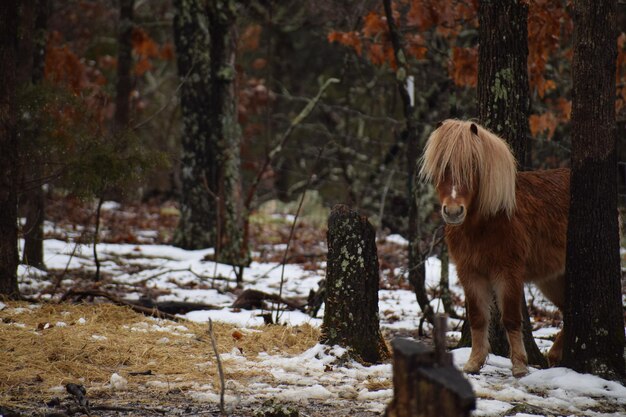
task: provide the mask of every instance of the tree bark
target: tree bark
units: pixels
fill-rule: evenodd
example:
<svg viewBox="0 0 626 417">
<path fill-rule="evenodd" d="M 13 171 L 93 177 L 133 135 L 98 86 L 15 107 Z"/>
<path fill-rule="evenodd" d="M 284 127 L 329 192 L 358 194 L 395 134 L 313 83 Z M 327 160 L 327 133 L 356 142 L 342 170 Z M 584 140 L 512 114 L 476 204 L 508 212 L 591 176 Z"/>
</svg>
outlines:
<svg viewBox="0 0 626 417">
<path fill-rule="evenodd" d="M 132 36 L 134 25 L 133 20 L 134 0 L 120 0 L 120 11 L 118 33 L 118 50 L 117 71 L 116 94 L 116 102 L 114 120 L 114 133 L 117 133 L 127 128 L 130 120 L 130 96 L 132 89 L 132 79 L 131 75 L 132 61 Z"/>
<path fill-rule="evenodd" d="M 477 90 L 479 119 L 482 124 L 506 140 L 511 147 L 521 169 L 525 168 L 528 158 L 529 148 L 528 144 L 529 130 L 528 119 L 530 102 L 527 66 L 528 47 L 527 22 L 528 6 L 525 2 L 517 0 L 485 1 L 479 3 L 479 65 Z M 509 356 L 509 345 L 494 298 L 492 302 L 489 338 L 491 350 L 495 355 Z M 522 301 L 524 345 L 528 356 L 529 363 L 543 367 L 547 367 L 547 361 L 538 348 L 532 334 L 532 329 L 525 300 Z M 460 346 L 469 341 L 469 326 L 465 326 Z"/>
<path fill-rule="evenodd" d="M 325 310 L 322 327 L 321 342 L 331 345 L 337 344 L 350 349 L 352 355 L 365 362 L 378 363 L 387 358 L 389 353 L 379 328 L 378 300 L 379 278 L 379 269 L 374 228 L 365 217 L 343 205 L 338 205 L 333 208 L 328 221 L 328 255 L 326 281 Z"/>
<path fill-rule="evenodd" d="M 211 103 L 213 110 L 211 114 L 211 123 L 212 127 L 210 139 L 216 145 L 217 151 L 216 159 L 219 170 L 216 187 L 219 200 L 217 220 L 219 224 L 217 260 L 230 264 L 243 266 L 249 264 L 250 260 L 244 240 L 243 199 L 242 191 L 240 150 L 241 144 L 241 131 L 238 121 L 235 60 L 237 48 L 236 26 L 237 4 L 235 0 L 212 0 L 207 2 L 207 11 L 211 44 Z"/>
<path fill-rule="evenodd" d="M 481 0 L 479 6 L 479 65 L 477 89 L 479 120 L 486 127 L 506 140 L 511 147 L 521 169 L 525 168 L 528 160 L 527 156 L 529 151 L 528 141 L 529 133 L 528 119 L 530 104 L 527 64 L 528 48 L 527 22 L 528 6 L 524 1 L 514 0 L 503 0 L 499 1 Z"/>
<path fill-rule="evenodd" d="M 189 249 L 196 249 L 214 246 L 216 241 L 215 220 L 217 216 L 217 195 L 209 188 L 209 184 L 216 184 L 215 145 L 209 139 L 211 127 L 209 115 L 211 111 L 210 98 L 210 79 L 211 71 L 209 51 L 210 43 L 206 20 L 200 0 L 176 0 L 174 4 L 176 11 L 174 19 L 174 35 L 179 76 L 182 82 L 180 101 L 183 125 L 181 165 L 180 170 L 182 188 L 180 200 L 180 221 L 174 236 L 174 245 Z"/>
<path fill-rule="evenodd" d="M 181 168 L 182 193 L 180 202 L 181 216 L 178 228 L 174 237 L 174 244 L 187 249 L 215 247 L 216 260 L 235 265 L 246 265 L 249 261 L 243 235 L 243 213 L 240 171 L 240 130 L 237 120 L 237 104 L 235 90 L 236 71 L 234 65 L 236 46 L 235 31 L 236 3 L 231 0 L 212 0 L 205 3 L 198 0 L 175 0 L 176 13 L 174 28 L 179 74 L 184 83 L 181 92 L 181 105 L 184 129 Z"/>
<path fill-rule="evenodd" d="M 25 185 L 23 189 L 23 196 L 22 200 L 25 211 L 26 220 L 23 232 L 24 240 L 23 263 L 41 269 L 45 269 L 43 245 L 44 234 L 43 229 L 45 209 L 45 195 L 41 183 L 44 175 L 43 164 L 39 140 L 40 133 L 36 127 L 31 127 L 32 131 L 30 143 L 25 145 L 29 148 L 26 157 L 19 158 L 24 164 L 28 164 L 28 169 L 24 173 Z M 34 22 L 34 40 L 32 50 L 32 68 L 30 72 L 32 84 L 36 86 L 42 82 L 44 77 L 45 55 L 47 36 L 47 22 L 50 10 L 50 0 L 36 0 Z"/>
<path fill-rule="evenodd" d="M 606 377 L 624 377 L 626 370 L 624 359 L 624 326 L 621 295 L 618 222 L 617 213 L 617 159 L 615 110 L 616 22 L 616 2 L 612 0 L 593 1 L 589 0 L 578 0 L 573 3 L 572 12 L 574 23 L 574 52 L 572 66 L 573 89 L 572 114 L 571 192 L 566 255 L 566 298 L 563 365 L 581 372 L 592 373 Z"/>
<path fill-rule="evenodd" d="M 19 291 L 16 274 L 18 262 L 17 235 L 17 192 L 16 188 L 18 177 L 17 167 L 18 151 L 18 144 L 16 126 L 15 95 L 16 91 L 18 52 L 19 0 L 7 0 L 0 3 L 0 69 L 0 214 L 0 279 L 0 297 L 7 297 L 13 299 L 19 298 Z"/>
</svg>

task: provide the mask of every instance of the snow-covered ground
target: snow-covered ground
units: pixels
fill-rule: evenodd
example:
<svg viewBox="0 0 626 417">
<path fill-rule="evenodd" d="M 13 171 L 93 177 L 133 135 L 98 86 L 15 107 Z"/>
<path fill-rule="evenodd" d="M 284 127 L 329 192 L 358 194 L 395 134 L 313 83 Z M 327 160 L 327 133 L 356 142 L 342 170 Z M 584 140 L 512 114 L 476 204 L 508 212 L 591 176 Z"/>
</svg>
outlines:
<svg viewBox="0 0 626 417">
<path fill-rule="evenodd" d="M 317 345 L 301 354 L 294 357 L 273 356 L 269 353 L 262 353 L 252 360 L 234 351 L 224 356 L 231 366 L 263 368 L 271 378 L 246 382 L 240 381 L 227 383 L 226 402 L 232 404 L 268 398 L 297 402 L 313 400 L 333 402 L 340 406 L 356 407 L 381 413 L 393 395 L 388 383 L 376 388 L 375 381 L 390 381 L 392 365 L 388 364 L 367 367 L 352 361 L 336 361 L 342 355 L 342 348 Z M 262 311 L 230 309 L 236 295 L 223 289 L 234 285 L 235 273 L 232 267 L 204 260 L 211 250 L 189 251 L 164 245 L 100 244 L 98 250 L 103 273 L 114 278 L 116 285 L 143 283 L 158 296 L 157 301 L 180 300 L 210 304 L 223 309 L 190 312 L 185 317 L 191 321 L 205 322 L 209 319 L 232 323 L 242 328 L 263 325 Z M 526 377 L 517 380 L 511 376 L 509 359 L 491 355 L 480 375 L 468 376 L 478 398 L 476 416 L 576 415 L 581 416 L 626 416 L 626 388 L 616 383 L 562 368 L 542 370 L 532 369 Z M 284 270 L 275 263 L 253 262 L 244 272 L 244 287 L 278 294 L 283 279 L 282 297 L 306 297 L 311 289 L 316 289 L 325 271 L 308 271 L 297 265 L 286 265 Z M 382 329 L 413 331 L 419 326 L 420 311 L 412 292 L 405 290 L 381 290 L 378 296 Z M 86 277 L 95 270 L 91 246 L 50 239 L 45 241 L 45 262 L 48 268 L 84 272 Z M 28 294 L 37 294 L 50 283 L 45 273 L 32 268 L 19 267 L 21 291 Z M 294 325 L 308 323 L 318 327 L 321 323 L 321 318 L 311 318 L 303 313 L 286 311 L 281 316 L 281 322 Z M 195 399 L 215 402 L 218 398 L 217 388 L 199 384 L 191 393 Z M 431 257 L 427 264 L 427 286 L 436 287 L 439 283 L 440 261 Z M 545 326 L 535 332 L 540 348 L 545 351 L 552 345 L 550 339 L 559 329 Z M 469 356 L 469 349 L 453 350 L 455 363 L 461 368 Z M 450 286 L 453 293 L 463 297 L 453 266 L 450 270 Z M 548 305 L 538 292 L 529 286 L 526 297 L 534 297 L 535 305 Z M 431 302 L 436 311 L 443 311 L 442 303 L 436 299 Z M 458 336 L 458 331 L 450 330 L 450 337 Z M 451 328 L 459 324 L 452 320 Z"/>
</svg>

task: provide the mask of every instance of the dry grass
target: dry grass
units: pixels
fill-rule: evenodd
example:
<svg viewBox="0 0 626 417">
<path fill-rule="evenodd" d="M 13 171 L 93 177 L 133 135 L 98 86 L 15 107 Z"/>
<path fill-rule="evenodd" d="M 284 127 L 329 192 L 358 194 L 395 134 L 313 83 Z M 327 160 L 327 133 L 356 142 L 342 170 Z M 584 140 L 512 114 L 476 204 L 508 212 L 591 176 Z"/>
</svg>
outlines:
<svg viewBox="0 0 626 417">
<path fill-rule="evenodd" d="M 107 304 L 91 305 L 44 305 L 33 308 L 24 303 L 10 303 L 0 313 L 0 349 L 2 353 L 0 364 L 0 403 L 8 406 L 30 401 L 49 400 L 53 395 L 49 389 L 71 382 L 83 384 L 92 394 L 105 388 L 113 373 L 117 373 L 129 380 L 128 390 L 132 391 L 134 386 L 151 380 L 168 382 L 152 389 L 168 390 L 170 382 L 178 388 L 207 383 L 218 386 L 216 361 L 207 332 L 207 326 L 189 322 L 178 323 L 148 318 L 128 309 Z M 310 326 L 289 327 L 281 326 L 269 326 L 253 331 L 240 330 L 229 324 L 215 323 L 213 327 L 220 353 L 230 352 L 235 348 L 252 361 L 262 350 L 271 354 L 281 353 L 287 355 L 297 354 L 313 346 L 319 338 L 318 330 Z M 226 378 L 237 380 L 256 376 L 254 369 L 230 369 L 226 360 L 225 365 Z M 130 372 L 148 371 L 152 372 L 152 376 L 129 376 Z"/>
</svg>

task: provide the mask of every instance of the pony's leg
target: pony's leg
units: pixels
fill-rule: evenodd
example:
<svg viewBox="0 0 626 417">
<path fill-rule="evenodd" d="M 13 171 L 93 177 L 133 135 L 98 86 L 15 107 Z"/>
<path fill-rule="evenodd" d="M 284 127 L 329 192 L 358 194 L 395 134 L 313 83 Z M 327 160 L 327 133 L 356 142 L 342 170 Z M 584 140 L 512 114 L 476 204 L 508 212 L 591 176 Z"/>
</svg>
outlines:
<svg viewBox="0 0 626 417">
<path fill-rule="evenodd" d="M 512 372 L 513 376 L 518 377 L 525 376 L 528 372 L 527 366 L 528 362 L 523 340 L 522 323 L 522 309 L 523 283 L 512 280 L 508 282 L 500 282 L 496 284 L 496 296 L 499 308 L 501 312 L 503 325 L 506 331 L 510 349 L 510 356 L 512 364 Z"/>
<path fill-rule="evenodd" d="M 469 358 L 463 369 L 468 373 L 478 373 L 486 360 L 489 350 L 488 328 L 490 319 L 490 306 L 492 294 L 492 289 L 488 282 L 484 277 L 474 276 L 469 280 L 460 279 L 463 285 L 467 303 L 467 313 L 470 325 L 472 342 L 471 353 Z"/>
<path fill-rule="evenodd" d="M 551 367 L 557 366 L 561 362 L 562 358 L 563 348 L 563 330 L 557 334 L 553 344 L 549 351 L 547 356 L 549 365 Z"/>
</svg>

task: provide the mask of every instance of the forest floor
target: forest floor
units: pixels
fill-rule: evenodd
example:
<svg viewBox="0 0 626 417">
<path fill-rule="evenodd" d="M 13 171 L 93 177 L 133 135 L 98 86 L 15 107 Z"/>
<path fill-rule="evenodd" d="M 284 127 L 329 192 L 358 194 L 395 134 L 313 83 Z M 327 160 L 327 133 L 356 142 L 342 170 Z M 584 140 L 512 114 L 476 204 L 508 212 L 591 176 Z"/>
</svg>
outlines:
<svg viewBox="0 0 626 417">
<path fill-rule="evenodd" d="M 8 409 L 23 415 L 220 415 L 219 402 L 222 383 L 210 335 L 215 337 L 224 374 L 225 414 L 232 416 L 358 416 L 380 416 L 392 396 L 391 363 L 367 366 L 348 359 L 343 349 L 318 344 L 323 306 L 314 319 L 300 309 L 324 276 L 326 246 L 323 216 L 302 216 L 297 223 L 285 266 L 281 265 L 294 216 L 272 207 L 254 214 L 251 221 L 252 264 L 244 270 L 242 283 L 238 287 L 233 267 L 212 262 L 212 250 L 186 251 L 169 245 L 178 214 L 174 204 L 104 204 L 99 250 L 102 277 L 96 283 L 93 250 L 93 207 L 71 198 L 50 200 L 47 210 L 45 253 L 46 271 L 20 266 L 20 289 L 28 301 L 16 303 L 0 303 L 0 347 L 3 352 L 0 374 L 0 415 L 8 415 Z M 537 370 L 518 380 L 510 376 L 511 361 L 491 354 L 480 375 L 468 376 L 478 398 L 476 416 L 626 416 L 626 389 L 622 385 L 562 368 Z M 388 341 L 397 336 L 415 337 L 428 343 L 429 324 L 423 324 L 424 337 L 417 337 L 421 314 L 406 280 L 406 243 L 400 236 L 380 236 L 377 247 L 381 269 L 379 308 L 384 337 Z M 537 343 L 544 352 L 549 348 L 560 324 L 560 316 L 531 285 L 527 289 Z M 152 318 L 125 307 L 111 305 L 147 299 L 178 312 L 174 320 Z M 439 281 L 442 263 L 434 256 L 427 261 L 427 284 L 433 308 L 442 311 Z M 451 265 L 450 286 L 458 314 L 463 315 L 463 294 Z M 461 321 L 451 319 L 448 336 L 451 347 L 459 335 Z M 464 365 L 469 349 L 454 349 L 455 365 Z M 278 294 L 294 308 L 280 311 L 271 299 Z"/>
</svg>

